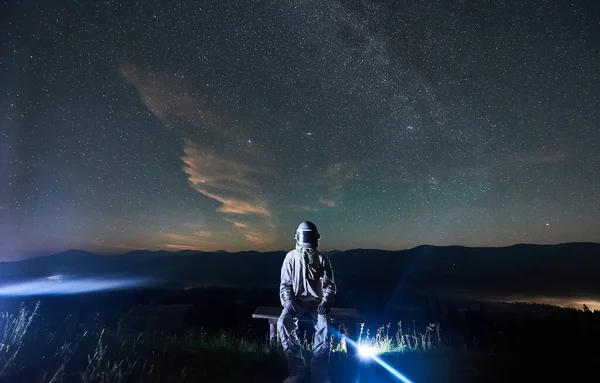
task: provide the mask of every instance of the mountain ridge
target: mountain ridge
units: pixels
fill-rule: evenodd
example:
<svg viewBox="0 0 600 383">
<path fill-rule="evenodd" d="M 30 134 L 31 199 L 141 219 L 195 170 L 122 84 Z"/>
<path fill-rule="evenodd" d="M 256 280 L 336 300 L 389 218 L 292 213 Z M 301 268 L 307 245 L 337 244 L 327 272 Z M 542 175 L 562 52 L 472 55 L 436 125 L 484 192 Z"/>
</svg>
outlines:
<svg viewBox="0 0 600 383">
<path fill-rule="evenodd" d="M 73 253 L 75 252 L 84 253 L 96 256 L 105 256 L 109 257 L 124 256 L 142 253 L 156 253 L 172 255 L 183 254 L 235 254 L 252 252 L 261 253 L 277 253 L 290 251 L 292 247 L 288 250 L 282 249 L 262 252 L 255 250 L 242 250 L 233 252 L 225 250 L 206 251 L 189 249 L 173 251 L 163 250 L 138 249 L 120 253 L 93 252 L 85 250 L 71 248 L 58 252 L 45 255 L 31 257 L 22 260 L 10 261 L 0 261 L 0 264 L 6 263 L 21 262 L 33 259 L 55 256 L 67 253 Z M 375 251 L 398 252 L 408 251 L 423 248 L 446 248 L 479 249 L 502 249 L 533 246 L 538 247 L 551 247 L 569 245 L 581 245 L 600 246 L 600 242 L 582 242 L 575 241 L 571 242 L 564 242 L 553 244 L 519 243 L 503 246 L 477 246 L 455 245 L 441 245 L 421 244 L 411 248 L 390 250 L 374 248 L 351 248 L 344 250 L 335 249 L 324 252 L 329 253 L 341 253 L 351 251 Z"/>
<path fill-rule="evenodd" d="M 337 283 L 342 290 L 394 291 L 399 289 L 436 290 L 464 290 L 520 292 L 525 291 L 571 292 L 575 291 L 600 292 L 600 244 L 591 242 L 570 242 L 558 244 L 518 244 L 501 247 L 478 247 L 422 245 L 403 250 L 364 249 L 360 248 L 327 252 L 332 263 Z M 18 261 L 0 263 L 0 285 L 35 279 L 55 278 L 59 275 L 83 278 L 112 279 L 137 279 L 172 288 L 191 288 L 195 286 L 211 286 L 234 285 L 245 287 L 266 286 L 278 286 L 281 265 L 288 250 L 260 252 L 254 250 L 233 252 L 220 251 L 214 252 L 187 250 L 172 251 L 160 250 L 152 251 L 136 250 L 116 255 L 104 255 L 74 249 Z"/>
</svg>

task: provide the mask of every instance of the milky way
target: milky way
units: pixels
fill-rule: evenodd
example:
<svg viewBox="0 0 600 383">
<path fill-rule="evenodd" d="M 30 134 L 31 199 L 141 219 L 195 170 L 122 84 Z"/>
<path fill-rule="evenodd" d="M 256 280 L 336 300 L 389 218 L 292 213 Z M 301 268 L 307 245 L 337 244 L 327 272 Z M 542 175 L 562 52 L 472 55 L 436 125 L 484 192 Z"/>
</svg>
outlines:
<svg viewBox="0 0 600 383">
<path fill-rule="evenodd" d="M 600 240 L 600 137 L 600 5 L 590 1 L 533 3 L 485 1 L 438 2 L 309 0 L 305 1 L 130 1 L 132 2 L 13 2 L 0 11 L 0 261 L 71 248 L 121 253 L 131 249 L 280 250 L 292 247 L 294 230 L 302 220 L 313 220 L 320 228 L 324 250 L 358 248 L 402 249 L 423 244 L 483 246 Z"/>
</svg>

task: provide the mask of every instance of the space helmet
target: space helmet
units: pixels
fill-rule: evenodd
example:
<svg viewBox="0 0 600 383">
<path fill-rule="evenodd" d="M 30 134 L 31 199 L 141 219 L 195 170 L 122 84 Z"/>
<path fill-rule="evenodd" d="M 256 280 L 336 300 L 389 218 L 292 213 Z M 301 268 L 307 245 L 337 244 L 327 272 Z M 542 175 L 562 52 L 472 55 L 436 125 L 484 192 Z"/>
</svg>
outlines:
<svg viewBox="0 0 600 383">
<path fill-rule="evenodd" d="M 303 221 L 296 229 L 295 237 L 297 245 L 304 248 L 317 248 L 320 237 L 317 227 L 313 222 L 309 221 Z"/>
</svg>

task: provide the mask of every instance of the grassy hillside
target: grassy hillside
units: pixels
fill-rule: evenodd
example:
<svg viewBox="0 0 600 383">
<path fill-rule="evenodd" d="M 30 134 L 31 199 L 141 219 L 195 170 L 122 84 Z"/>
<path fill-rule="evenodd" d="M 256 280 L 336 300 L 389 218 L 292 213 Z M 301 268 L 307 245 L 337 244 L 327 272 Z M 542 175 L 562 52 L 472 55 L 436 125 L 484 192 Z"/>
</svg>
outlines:
<svg viewBox="0 0 600 383">
<path fill-rule="evenodd" d="M 104 322 L 102 312 L 88 320 L 81 320 L 75 315 L 69 315 L 59 321 L 46 319 L 44 304 L 22 308 L 19 312 L 0 314 L 0 380 L 26 382 L 202 382 L 280 382 L 287 373 L 280 348 L 268 348 L 265 337 L 254 337 L 244 330 L 208 332 L 202 325 L 174 328 L 165 326 L 144 314 L 141 327 L 133 324 L 133 318 L 124 316 L 116 323 Z M 515 305 L 512 311 L 523 309 L 520 320 L 502 323 L 501 318 L 487 316 L 482 312 L 473 312 L 464 322 L 463 330 L 445 330 L 445 323 L 433 323 L 423 326 L 413 323 L 384 324 L 378 328 L 363 328 L 358 341 L 361 346 L 368 346 L 384 361 L 416 382 L 498 382 L 519 381 L 526 376 L 535 376 L 537 381 L 577 381 L 595 376 L 592 366 L 597 355 L 596 345 L 600 338 L 600 312 L 522 305 Z M 333 337 L 330 371 L 333 382 L 357 381 L 392 382 L 399 381 L 372 359 L 353 359 L 346 352 L 346 338 Z M 306 359 L 310 359 L 310 331 L 301 333 Z"/>
</svg>

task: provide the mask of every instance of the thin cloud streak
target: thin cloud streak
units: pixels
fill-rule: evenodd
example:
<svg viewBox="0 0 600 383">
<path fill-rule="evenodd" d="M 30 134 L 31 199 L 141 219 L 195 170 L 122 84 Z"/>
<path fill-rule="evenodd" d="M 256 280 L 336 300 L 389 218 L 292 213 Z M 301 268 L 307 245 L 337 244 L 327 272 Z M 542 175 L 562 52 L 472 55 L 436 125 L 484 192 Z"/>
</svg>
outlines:
<svg viewBox="0 0 600 383">
<path fill-rule="evenodd" d="M 183 250 L 184 249 L 210 251 L 223 250 L 222 245 L 223 241 L 218 240 L 212 232 L 210 236 L 193 234 L 189 235 L 188 234 L 170 233 L 162 233 L 160 236 L 168 242 L 158 244 L 157 248 L 166 248 Z M 206 234 L 205 232 L 200 234 Z"/>
<path fill-rule="evenodd" d="M 568 157 L 564 154 L 551 154 L 547 155 L 538 155 L 524 156 L 519 158 L 518 161 L 531 164 L 554 164 L 564 162 Z"/>
<path fill-rule="evenodd" d="M 322 199 L 319 199 L 319 202 L 324 205 L 329 206 L 327 207 L 334 208 L 336 205 L 336 201 L 327 199 L 320 198 Z"/>
<path fill-rule="evenodd" d="M 259 189 L 258 185 L 250 179 L 250 175 L 262 173 L 258 170 L 230 158 L 224 158 L 208 153 L 189 141 L 186 141 L 184 148 L 185 155 L 181 158 L 185 165 L 184 170 L 188 176 L 188 180 L 195 186 L 209 187 L 218 190 L 247 194 L 256 193 Z"/>
<path fill-rule="evenodd" d="M 245 236 L 247 240 L 256 246 L 261 247 L 271 244 L 273 241 L 272 237 L 270 235 L 261 233 L 249 233 L 245 235 Z"/>
<path fill-rule="evenodd" d="M 169 129 L 177 129 L 177 123 L 186 122 L 191 124 L 204 130 L 218 130 L 220 123 L 211 113 L 202 108 L 198 99 L 181 90 L 173 84 L 178 79 L 149 73 L 133 65 L 122 65 L 120 69 L 123 76 L 128 82 L 135 86 L 141 99 L 149 110 Z"/>
<path fill-rule="evenodd" d="M 204 189 L 196 187 L 196 190 L 200 192 L 206 196 L 222 203 L 223 205 L 216 210 L 224 213 L 239 214 L 245 215 L 248 214 L 255 214 L 270 217 L 271 213 L 269 209 L 259 204 L 228 197 L 221 196 L 211 193 Z"/>
<path fill-rule="evenodd" d="M 188 179 L 194 189 L 206 196 L 223 204 L 216 210 L 224 213 L 239 214 L 256 214 L 271 217 L 272 213 L 265 202 L 259 200 L 256 194 L 259 187 L 249 179 L 249 174 L 258 172 L 246 165 L 240 164 L 227 159 L 220 159 L 212 155 L 206 155 L 188 143 L 185 149 L 185 154 L 182 159 L 185 165 L 184 172 L 188 175 Z M 224 194 L 241 194 L 241 197 L 235 197 Z M 207 190 L 209 189 L 218 190 L 220 194 Z"/>
</svg>

